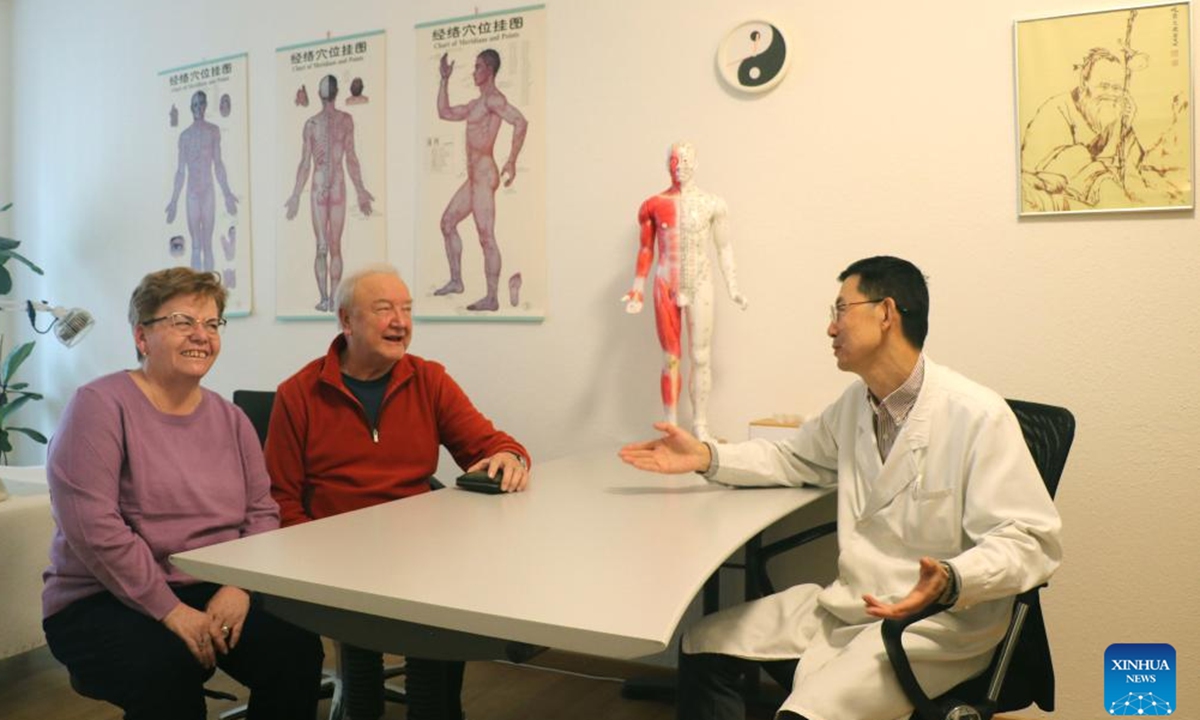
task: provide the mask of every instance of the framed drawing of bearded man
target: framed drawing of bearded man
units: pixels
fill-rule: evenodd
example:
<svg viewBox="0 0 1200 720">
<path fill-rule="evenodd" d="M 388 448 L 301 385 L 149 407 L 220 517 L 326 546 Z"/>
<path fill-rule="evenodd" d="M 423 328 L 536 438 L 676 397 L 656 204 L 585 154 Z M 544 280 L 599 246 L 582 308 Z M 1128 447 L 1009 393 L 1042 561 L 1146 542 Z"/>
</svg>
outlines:
<svg viewBox="0 0 1200 720">
<path fill-rule="evenodd" d="M 1176 3 L 1016 21 L 1014 28 L 1019 214 L 1023 216 L 1086 212 L 1192 209 L 1193 183 L 1189 4 Z"/>
</svg>

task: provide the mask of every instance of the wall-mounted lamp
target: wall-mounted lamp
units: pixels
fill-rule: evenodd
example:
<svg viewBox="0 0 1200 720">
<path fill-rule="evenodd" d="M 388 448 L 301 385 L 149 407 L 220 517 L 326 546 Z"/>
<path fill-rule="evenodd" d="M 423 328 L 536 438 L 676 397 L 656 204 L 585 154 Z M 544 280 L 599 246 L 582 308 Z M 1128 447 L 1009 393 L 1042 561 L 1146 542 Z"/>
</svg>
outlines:
<svg viewBox="0 0 1200 720">
<path fill-rule="evenodd" d="M 42 334 L 46 334 L 53 330 L 56 338 L 67 347 L 72 347 L 79 342 L 95 323 L 93 316 L 86 310 L 79 308 L 66 308 L 59 306 L 52 306 L 44 301 L 29 301 L 22 302 L 14 301 L 0 301 L 0 310 L 13 310 L 23 307 L 35 332 Z M 54 318 L 45 329 L 38 328 L 36 318 L 37 312 L 47 312 Z"/>
</svg>

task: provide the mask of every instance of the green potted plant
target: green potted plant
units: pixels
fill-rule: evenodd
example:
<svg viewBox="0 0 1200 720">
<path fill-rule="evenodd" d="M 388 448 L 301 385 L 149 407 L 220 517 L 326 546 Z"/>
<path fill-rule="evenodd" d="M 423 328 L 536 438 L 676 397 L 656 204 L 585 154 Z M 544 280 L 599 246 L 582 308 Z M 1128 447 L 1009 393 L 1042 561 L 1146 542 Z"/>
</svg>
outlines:
<svg viewBox="0 0 1200 720">
<path fill-rule="evenodd" d="M 4 338 L 0 333 L 0 355 L 4 356 L 0 366 L 0 463 L 7 464 L 9 453 L 13 450 L 12 433 L 20 433 L 41 444 L 48 442 L 46 436 L 32 428 L 10 425 L 12 415 L 28 402 L 41 400 L 43 396 L 28 389 L 28 383 L 16 381 L 15 377 L 19 369 L 35 348 L 35 340 L 18 345 L 4 355 Z M 16 259 L 38 275 L 44 274 L 41 268 L 16 251 L 21 242 L 10 238 L 0 237 L 0 296 L 7 296 L 13 289 L 13 278 L 6 264 L 11 260 Z M 12 202 L 0 207 L 0 214 L 12 208 Z"/>
</svg>

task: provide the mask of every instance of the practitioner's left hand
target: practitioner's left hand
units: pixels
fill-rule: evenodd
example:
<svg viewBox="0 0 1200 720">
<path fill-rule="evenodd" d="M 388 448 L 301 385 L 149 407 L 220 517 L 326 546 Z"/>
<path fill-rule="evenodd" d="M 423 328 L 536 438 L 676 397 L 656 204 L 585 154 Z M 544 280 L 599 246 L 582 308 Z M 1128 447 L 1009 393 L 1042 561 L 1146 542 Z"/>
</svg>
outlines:
<svg viewBox="0 0 1200 720">
<path fill-rule="evenodd" d="M 927 556 L 920 559 L 920 575 L 917 583 L 907 596 L 896 603 L 888 604 L 869 594 L 863 595 L 868 615 L 882 619 L 901 619 L 917 613 L 929 606 L 939 598 L 945 590 L 949 582 L 948 573 L 938 560 Z"/>
</svg>

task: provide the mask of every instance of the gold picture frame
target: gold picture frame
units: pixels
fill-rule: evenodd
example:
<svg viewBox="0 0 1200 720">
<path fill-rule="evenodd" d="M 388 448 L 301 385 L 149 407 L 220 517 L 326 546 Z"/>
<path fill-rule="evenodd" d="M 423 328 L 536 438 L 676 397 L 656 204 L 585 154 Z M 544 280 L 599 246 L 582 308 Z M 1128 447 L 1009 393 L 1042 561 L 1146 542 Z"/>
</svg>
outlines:
<svg viewBox="0 0 1200 720">
<path fill-rule="evenodd" d="M 1189 3 L 1181 2 L 1022 20 L 1014 22 L 1015 103 L 1018 181 L 1018 213 L 1021 217 L 1078 213 L 1192 209 L 1194 205 L 1193 130 Z"/>
</svg>

